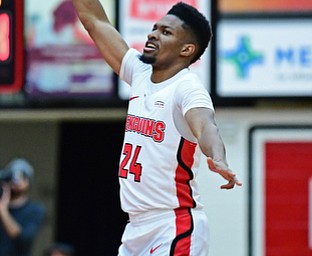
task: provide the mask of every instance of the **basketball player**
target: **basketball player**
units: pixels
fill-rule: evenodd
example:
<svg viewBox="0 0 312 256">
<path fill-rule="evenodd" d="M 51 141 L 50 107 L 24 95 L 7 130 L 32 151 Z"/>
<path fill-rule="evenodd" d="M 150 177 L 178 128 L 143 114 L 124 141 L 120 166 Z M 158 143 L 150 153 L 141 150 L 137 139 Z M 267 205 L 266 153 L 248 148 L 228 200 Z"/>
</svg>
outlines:
<svg viewBox="0 0 312 256">
<path fill-rule="evenodd" d="M 147 39 L 143 54 L 129 47 L 109 21 L 101 5 L 98 0 L 73 0 L 80 20 L 101 52 L 105 60 L 119 76 L 131 86 L 124 140 L 119 168 L 121 206 L 129 215 L 129 222 L 125 229 L 119 251 L 119 256 L 174 255 L 208 256 L 208 231 L 207 220 L 200 202 L 196 179 L 201 152 L 207 157 L 208 166 L 212 171 L 220 174 L 228 183 L 220 187 L 229 190 L 236 185 L 241 185 L 229 168 L 226 160 L 225 149 L 215 122 L 213 105 L 209 95 L 198 78 L 188 68 L 192 63 L 196 62 L 206 49 L 211 37 L 211 32 L 209 24 L 205 17 L 194 8 L 184 3 L 175 4 L 164 17 L 155 24 Z"/>
</svg>

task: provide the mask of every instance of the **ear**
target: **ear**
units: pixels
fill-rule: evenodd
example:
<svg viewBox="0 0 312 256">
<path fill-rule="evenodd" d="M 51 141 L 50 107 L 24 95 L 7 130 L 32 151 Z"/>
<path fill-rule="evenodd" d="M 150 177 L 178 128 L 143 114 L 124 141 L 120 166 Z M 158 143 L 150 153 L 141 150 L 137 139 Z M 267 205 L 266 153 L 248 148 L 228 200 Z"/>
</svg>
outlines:
<svg viewBox="0 0 312 256">
<path fill-rule="evenodd" d="M 181 56 L 188 57 L 195 53 L 196 48 L 195 44 L 186 44 L 182 47 L 181 54 L 180 52 Z"/>
</svg>

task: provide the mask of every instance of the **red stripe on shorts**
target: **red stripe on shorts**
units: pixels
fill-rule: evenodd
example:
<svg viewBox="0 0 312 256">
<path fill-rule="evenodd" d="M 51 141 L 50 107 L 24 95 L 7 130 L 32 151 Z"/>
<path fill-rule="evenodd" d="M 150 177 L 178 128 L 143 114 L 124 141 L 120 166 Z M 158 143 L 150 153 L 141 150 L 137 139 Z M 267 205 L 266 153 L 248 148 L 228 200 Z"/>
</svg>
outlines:
<svg viewBox="0 0 312 256">
<path fill-rule="evenodd" d="M 191 240 L 191 236 L 193 229 L 193 221 L 190 209 L 177 209 L 175 210 L 176 220 L 176 237 L 173 241 L 170 251 L 170 256 L 186 256 L 190 255 Z"/>
</svg>

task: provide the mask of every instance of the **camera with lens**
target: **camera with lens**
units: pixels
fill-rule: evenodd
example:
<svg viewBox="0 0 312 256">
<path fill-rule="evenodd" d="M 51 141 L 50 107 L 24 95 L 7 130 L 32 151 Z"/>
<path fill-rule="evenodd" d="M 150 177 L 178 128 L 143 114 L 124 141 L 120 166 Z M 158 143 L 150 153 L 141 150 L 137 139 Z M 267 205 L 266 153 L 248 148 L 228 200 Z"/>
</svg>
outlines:
<svg viewBox="0 0 312 256">
<path fill-rule="evenodd" d="M 10 182 L 13 178 L 13 173 L 10 171 L 4 170 L 0 170 L 0 198 L 1 198 L 3 193 L 3 189 L 2 188 L 3 184 Z"/>
<path fill-rule="evenodd" d="M 13 177 L 12 172 L 4 170 L 0 170 L 0 184 L 3 183 L 5 183 L 11 181 Z"/>
</svg>

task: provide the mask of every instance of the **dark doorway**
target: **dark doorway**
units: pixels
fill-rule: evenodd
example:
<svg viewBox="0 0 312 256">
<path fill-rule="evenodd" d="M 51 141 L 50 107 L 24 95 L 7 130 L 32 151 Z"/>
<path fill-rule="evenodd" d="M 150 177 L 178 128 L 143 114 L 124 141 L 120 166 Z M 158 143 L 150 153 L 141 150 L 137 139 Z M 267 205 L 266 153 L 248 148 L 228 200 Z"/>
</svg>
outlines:
<svg viewBox="0 0 312 256">
<path fill-rule="evenodd" d="M 117 255 L 118 248 L 120 244 L 122 233 L 127 220 L 127 215 L 120 210 L 118 173 L 118 165 L 122 144 L 124 128 L 124 122 L 63 122 L 60 127 L 60 144 L 58 190 L 56 241 L 65 242 L 73 245 L 76 251 L 76 256 L 96 256 Z"/>
</svg>

